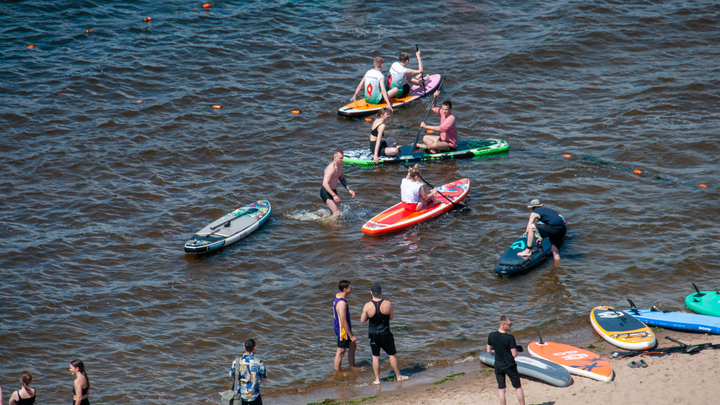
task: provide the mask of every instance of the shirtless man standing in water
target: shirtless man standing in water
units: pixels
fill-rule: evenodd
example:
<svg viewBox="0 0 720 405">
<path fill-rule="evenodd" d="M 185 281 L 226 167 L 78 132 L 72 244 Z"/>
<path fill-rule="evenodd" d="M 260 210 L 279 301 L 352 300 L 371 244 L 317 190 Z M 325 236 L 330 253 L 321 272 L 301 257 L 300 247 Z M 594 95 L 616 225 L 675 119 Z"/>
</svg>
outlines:
<svg viewBox="0 0 720 405">
<path fill-rule="evenodd" d="M 325 202 L 332 212 L 335 217 L 340 217 L 341 213 L 337 205 L 341 201 L 337 193 L 337 186 L 338 180 L 344 186 L 354 199 L 355 192 L 348 188 L 343 172 L 343 160 L 344 154 L 342 150 L 338 148 L 333 152 L 333 161 L 325 168 L 323 182 L 320 191 L 320 198 Z"/>
</svg>

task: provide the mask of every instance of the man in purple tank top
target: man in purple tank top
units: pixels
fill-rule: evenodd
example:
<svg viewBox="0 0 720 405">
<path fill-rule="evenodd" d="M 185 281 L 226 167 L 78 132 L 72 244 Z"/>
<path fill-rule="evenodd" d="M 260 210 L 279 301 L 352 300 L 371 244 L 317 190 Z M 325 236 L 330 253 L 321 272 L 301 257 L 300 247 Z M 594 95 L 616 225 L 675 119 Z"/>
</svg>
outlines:
<svg viewBox="0 0 720 405">
<path fill-rule="evenodd" d="M 337 336 L 337 348 L 334 363 L 334 370 L 340 370 L 345 351 L 349 348 L 348 359 L 349 365 L 352 369 L 355 365 L 356 338 L 352 332 L 349 307 L 346 298 L 352 291 L 352 287 L 350 281 L 346 280 L 341 280 L 338 284 L 339 291 L 335 296 L 333 300 L 334 330 Z"/>
</svg>

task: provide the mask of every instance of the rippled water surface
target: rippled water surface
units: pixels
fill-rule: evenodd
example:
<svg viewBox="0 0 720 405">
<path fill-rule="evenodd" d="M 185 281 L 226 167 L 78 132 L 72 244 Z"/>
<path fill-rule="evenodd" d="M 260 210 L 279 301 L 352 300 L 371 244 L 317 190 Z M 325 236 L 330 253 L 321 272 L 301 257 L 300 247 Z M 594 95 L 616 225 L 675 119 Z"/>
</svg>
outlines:
<svg viewBox="0 0 720 405">
<path fill-rule="evenodd" d="M 387 2 L 219 1 L 204 9 L 201 2 L 117 2 L 97 1 L 15 1 L 0 3 L 0 123 L 1 129 L 0 230 L 5 238 L 0 257 L 0 386 L 11 392 L 24 368 L 33 371 L 42 404 L 70 399 L 71 378 L 67 362 L 82 357 L 92 380 L 92 402 L 215 403 L 228 384 L 228 366 L 248 336 L 255 338 L 271 377 L 262 389 L 267 403 L 298 403 L 296 395 L 320 387 L 358 385 L 371 380 L 369 347 L 358 315 L 373 282 L 381 283 L 395 310 L 400 367 L 417 370 L 465 359 L 482 346 L 500 314 L 513 316 L 518 340 L 528 342 L 537 330 L 571 343 L 593 336 L 586 317 L 593 305 L 623 305 L 631 297 L 638 305 L 680 310 L 693 282 L 708 289 L 720 287 L 717 217 L 719 213 L 720 9 L 716 2 L 582 1 L 484 3 L 471 1 L 422 2 L 400 7 Z M 423 165 L 424 178 L 439 185 L 464 176 L 472 180 L 467 212 L 453 212 L 436 220 L 387 237 L 365 237 L 359 230 L 365 221 L 397 201 L 404 169 L 393 165 L 371 169 L 346 167 L 347 180 L 358 195 L 352 199 L 341 189 L 343 219 L 330 221 L 317 194 L 333 149 L 366 147 L 370 123 L 336 116 L 375 56 L 392 63 L 400 51 L 412 52 L 418 43 L 426 70 L 446 77 L 441 100 L 452 99 L 461 138 L 502 138 L 512 145 L 509 154 Z M 548 263 L 519 278 L 497 278 L 494 262 L 526 225 L 529 199 L 540 198 L 567 218 L 570 232 L 559 264 Z M 196 231 L 228 211 L 261 197 L 271 201 L 275 212 L 265 227 L 233 246 L 203 257 L 185 256 L 181 245 Z M 343 376 L 331 373 L 334 348 L 331 301 L 339 279 L 351 279 L 355 289 L 349 300 L 359 344 L 360 370 Z M 413 141 L 430 100 L 396 111 L 390 133 L 405 144 Z"/>
</svg>

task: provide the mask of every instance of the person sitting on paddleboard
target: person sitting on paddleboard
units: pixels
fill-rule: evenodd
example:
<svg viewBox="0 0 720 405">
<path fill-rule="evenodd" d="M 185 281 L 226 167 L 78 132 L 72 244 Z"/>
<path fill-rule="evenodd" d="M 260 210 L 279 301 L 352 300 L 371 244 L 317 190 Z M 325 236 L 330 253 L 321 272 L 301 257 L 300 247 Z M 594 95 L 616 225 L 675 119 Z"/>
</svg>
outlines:
<svg viewBox="0 0 720 405">
<path fill-rule="evenodd" d="M 384 132 L 386 127 L 386 123 L 392 114 L 392 111 L 386 107 L 380 110 L 376 116 L 379 118 L 376 118 L 371 127 L 370 143 L 369 141 L 370 149 L 374 155 L 374 160 L 375 164 L 379 164 L 379 156 L 394 156 L 399 153 L 399 149 L 395 140 L 391 139 L 387 141 L 383 140 Z"/>
<path fill-rule="evenodd" d="M 349 188 L 343 174 L 343 163 L 344 153 L 339 147 L 333 151 L 333 161 L 325 168 L 323 182 L 320 191 L 320 197 L 327 205 L 331 210 L 335 217 L 340 217 L 341 213 L 337 205 L 341 201 L 337 193 L 337 185 L 338 181 L 344 186 L 351 195 L 353 199 L 356 193 Z"/>
<path fill-rule="evenodd" d="M 374 59 L 374 69 L 368 70 L 360 82 L 351 100 L 351 101 L 355 101 L 361 89 L 365 89 L 364 97 L 366 102 L 370 104 L 379 104 L 384 99 L 387 104 L 389 109 L 392 111 L 392 104 L 391 104 L 386 90 L 385 81 L 385 77 L 382 73 L 382 71 L 384 60 L 378 57 Z"/>
<path fill-rule="evenodd" d="M 440 108 L 436 107 L 436 102 L 440 92 L 438 89 L 434 94 L 432 111 L 440 115 L 440 126 L 427 125 L 422 121 L 421 128 L 440 132 L 440 136 L 434 135 L 424 135 L 423 140 L 424 144 L 418 144 L 417 148 L 429 149 L 430 153 L 436 153 L 440 151 L 457 150 L 458 136 L 455 122 L 455 118 L 452 114 L 452 106 L 451 102 L 447 100 L 443 102 Z"/>
<path fill-rule="evenodd" d="M 416 53 L 418 64 L 418 70 L 406 68 L 410 63 L 408 54 L 404 52 L 400 52 L 399 61 L 392 64 L 387 77 L 388 88 L 387 93 L 390 98 L 395 97 L 396 99 L 405 97 L 409 94 L 412 84 L 416 84 L 421 85 L 423 71 L 423 67 L 421 59 L 419 49 Z M 425 76 L 424 80 L 427 80 L 429 76 Z"/>
<path fill-rule="evenodd" d="M 552 244 L 551 251 L 555 260 L 560 260 L 559 249 L 563 242 L 566 233 L 567 227 L 565 219 L 555 211 L 548 208 L 544 208 L 539 199 L 533 199 L 527 207 L 533 211 L 529 218 L 528 224 L 526 228 L 527 237 L 526 248 L 517 255 L 521 257 L 530 257 L 532 254 L 533 241 L 536 231 L 543 238 L 548 237 Z"/>
<path fill-rule="evenodd" d="M 413 167 L 409 168 L 407 176 L 402 180 L 401 187 L 402 208 L 409 211 L 420 211 L 433 204 L 439 204 L 439 202 L 435 196 L 436 188 L 431 191 L 425 186 L 421 180 L 421 173 L 417 163 Z"/>
</svg>

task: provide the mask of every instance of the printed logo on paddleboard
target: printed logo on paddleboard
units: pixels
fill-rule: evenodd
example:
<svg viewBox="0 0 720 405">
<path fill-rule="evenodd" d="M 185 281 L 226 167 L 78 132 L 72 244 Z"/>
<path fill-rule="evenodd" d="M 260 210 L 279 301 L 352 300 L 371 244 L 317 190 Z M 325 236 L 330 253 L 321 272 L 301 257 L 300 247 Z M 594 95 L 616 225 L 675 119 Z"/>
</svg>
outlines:
<svg viewBox="0 0 720 405">
<path fill-rule="evenodd" d="M 588 357 L 588 354 L 582 353 L 578 353 L 578 351 L 570 351 L 555 353 L 552 354 L 555 356 L 560 357 L 565 360 L 578 360 L 583 359 Z"/>
<path fill-rule="evenodd" d="M 513 249 L 524 250 L 526 246 L 525 241 L 521 240 L 518 240 L 512 244 L 510 248 Z"/>
<path fill-rule="evenodd" d="M 517 361 L 515 362 L 525 363 L 539 368 L 546 369 L 550 369 L 550 366 L 533 358 L 525 356 L 518 356 L 515 360 Z"/>
<path fill-rule="evenodd" d="M 622 317 L 624 314 L 618 311 L 617 312 L 613 311 L 607 311 L 599 313 L 596 316 L 600 318 L 615 318 Z"/>
</svg>

